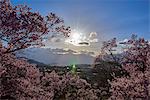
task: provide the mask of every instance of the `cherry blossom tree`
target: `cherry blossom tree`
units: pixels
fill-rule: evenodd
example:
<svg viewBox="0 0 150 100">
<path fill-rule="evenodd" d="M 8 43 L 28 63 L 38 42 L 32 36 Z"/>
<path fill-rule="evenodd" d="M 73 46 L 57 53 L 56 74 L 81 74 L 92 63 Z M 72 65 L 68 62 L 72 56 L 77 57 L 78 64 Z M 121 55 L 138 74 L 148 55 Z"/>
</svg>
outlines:
<svg viewBox="0 0 150 100">
<path fill-rule="evenodd" d="M 36 66 L 37 65 L 30 64 L 24 59 L 17 59 L 15 54 L 11 52 L 13 52 L 30 47 L 31 46 L 41 46 L 43 37 L 45 34 L 49 34 L 51 32 L 57 33 L 61 33 L 66 36 L 69 36 L 70 31 L 70 27 L 65 27 L 63 24 L 64 21 L 54 14 L 52 13 L 45 17 L 42 17 L 39 13 L 33 12 L 32 12 L 30 8 L 24 5 L 12 6 L 9 0 L 1 0 L 0 3 L 0 99 L 11 100 L 56 100 L 60 99 L 62 100 L 62 98 L 72 100 L 74 99 L 79 100 L 97 100 L 98 97 L 97 94 L 99 90 L 92 89 L 91 85 L 84 80 L 77 76 L 68 73 L 63 75 L 59 75 L 53 71 L 50 73 L 45 72 L 41 72 Z"/>
<path fill-rule="evenodd" d="M 113 53 L 113 52 L 117 50 L 115 49 L 117 46 L 116 38 L 114 38 L 108 41 L 104 41 L 101 49 L 101 52 L 103 56 L 107 55 L 111 55 L 111 56 L 113 60 L 113 61 L 117 62 L 117 60 Z M 105 59 L 104 57 L 103 59 Z"/>
<path fill-rule="evenodd" d="M 112 97 L 111 95 L 110 100 L 150 100 L 150 46 L 149 42 L 145 40 L 142 38 L 136 39 L 133 35 L 132 38 L 126 42 L 124 44 L 128 45 L 128 49 L 126 50 L 124 58 L 122 64 L 122 68 L 128 72 L 128 75 L 120 77 L 115 77 L 115 78 L 111 83 L 110 81 L 111 86 L 111 90 L 110 90 L 112 93 Z"/>
<path fill-rule="evenodd" d="M 42 72 L 34 65 L 30 64 L 24 59 L 17 59 L 14 54 L 10 53 L 3 53 L 7 51 L 7 50 L 8 49 L 3 47 L 2 43 L 0 43 L 0 91 L 0 99 L 23 100 L 63 100 L 61 99 L 70 100 L 75 100 L 73 99 L 80 100 L 97 100 L 98 98 L 97 94 L 98 94 L 100 90 L 98 89 L 93 89 L 92 86 L 83 79 L 82 79 L 78 76 L 74 75 L 70 73 L 67 73 L 63 75 L 59 75 L 55 72 L 53 71 L 50 73 L 46 72 Z"/>
<path fill-rule="evenodd" d="M 0 83 L 0 95 L 1 99 L 5 99 L 20 100 L 20 99 L 25 100 L 25 98 L 28 99 L 30 99 L 39 95 L 38 91 L 39 91 L 38 85 L 40 81 L 40 73 L 38 69 L 37 69 L 35 65 L 32 65 L 28 63 L 26 62 L 28 61 L 16 59 L 16 57 L 10 53 L 6 54 L 3 53 L 8 50 L 6 49 L 1 46 L 0 49 Z"/>
<path fill-rule="evenodd" d="M 69 73 L 63 75 L 59 75 L 54 71 L 50 72 L 52 73 L 44 73 L 46 74 L 42 77 L 41 82 L 42 80 L 42 85 L 45 91 L 54 92 L 52 93 L 53 95 L 53 99 L 56 100 L 54 99 L 59 100 L 59 99 L 70 100 L 97 100 L 98 98 L 97 94 L 98 94 L 100 90 L 98 89 L 92 89 L 91 85 L 89 83 L 88 84 L 86 80 L 82 79 L 78 76 L 74 76 L 73 74 Z"/>
<path fill-rule="evenodd" d="M 48 14 L 46 17 L 44 17 L 37 12 L 33 12 L 32 13 L 31 8 L 27 7 L 29 6 L 23 5 L 12 6 L 9 0 L 1 0 L 0 3 L 0 38 L 1 42 L 4 42 L 6 47 L 8 48 L 6 52 L 6 53 L 18 51 L 18 50 L 27 48 L 31 46 L 41 46 L 44 44 L 42 43 L 43 37 L 44 35 L 50 33 L 62 33 L 66 36 L 69 36 L 70 30 L 71 32 L 70 27 L 65 27 L 63 24 L 64 21 L 53 13 Z"/>
</svg>

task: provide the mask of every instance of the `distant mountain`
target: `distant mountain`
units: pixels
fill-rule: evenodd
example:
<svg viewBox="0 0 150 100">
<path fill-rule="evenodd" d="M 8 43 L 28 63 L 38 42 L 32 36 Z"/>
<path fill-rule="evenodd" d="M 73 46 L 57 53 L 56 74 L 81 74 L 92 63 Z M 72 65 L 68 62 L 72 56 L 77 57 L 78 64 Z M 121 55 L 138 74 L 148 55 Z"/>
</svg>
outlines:
<svg viewBox="0 0 150 100">
<path fill-rule="evenodd" d="M 64 66 L 74 64 L 80 65 L 81 64 L 89 64 L 89 65 L 94 63 L 95 58 L 92 55 L 91 57 L 92 53 L 85 53 L 87 52 L 79 53 L 74 52 L 76 51 L 70 50 L 59 49 L 43 48 L 30 48 L 25 50 L 19 54 L 18 55 L 18 56 L 27 58 L 30 63 L 34 63 L 38 65 L 42 65 L 59 66 Z M 112 57 L 110 56 L 112 55 L 107 55 L 103 57 L 105 58 L 104 59 L 109 61 L 113 61 Z M 115 54 L 114 56 L 120 59 L 123 54 Z"/>
<path fill-rule="evenodd" d="M 42 63 L 32 59 L 27 59 L 27 61 L 31 64 L 35 64 L 39 66 L 46 66 L 46 64 Z"/>
<path fill-rule="evenodd" d="M 33 64 L 35 64 L 41 66 L 47 65 L 43 63 L 35 60 L 34 59 L 30 59 L 26 57 L 19 57 L 19 56 L 16 58 L 21 59 L 26 59 L 28 63 Z"/>
</svg>

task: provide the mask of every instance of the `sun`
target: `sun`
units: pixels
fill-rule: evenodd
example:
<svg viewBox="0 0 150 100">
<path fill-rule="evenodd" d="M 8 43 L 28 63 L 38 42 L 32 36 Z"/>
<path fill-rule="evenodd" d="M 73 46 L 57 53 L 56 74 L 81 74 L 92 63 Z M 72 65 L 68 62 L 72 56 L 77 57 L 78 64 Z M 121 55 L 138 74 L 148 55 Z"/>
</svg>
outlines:
<svg viewBox="0 0 150 100">
<path fill-rule="evenodd" d="M 81 32 L 77 31 L 78 30 L 73 30 L 71 33 L 70 37 L 64 41 L 67 43 L 74 44 L 72 45 L 78 46 L 78 45 L 82 40 L 83 37 Z"/>
<path fill-rule="evenodd" d="M 71 35 L 72 40 L 76 41 L 76 42 L 80 40 L 80 33 L 73 33 L 72 37 Z"/>
<path fill-rule="evenodd" d="M 70 37 L 65 40 L 65 42 L 71 44 L 75 46 L 89 46 L 90 44 L 88 40 L 88 36 L 87 38 L 86 34 L 82 34 L 85 32 L 79 32 L 81 31 L 74 30 L 73 32 L 72 30 Z"/>
</svg>

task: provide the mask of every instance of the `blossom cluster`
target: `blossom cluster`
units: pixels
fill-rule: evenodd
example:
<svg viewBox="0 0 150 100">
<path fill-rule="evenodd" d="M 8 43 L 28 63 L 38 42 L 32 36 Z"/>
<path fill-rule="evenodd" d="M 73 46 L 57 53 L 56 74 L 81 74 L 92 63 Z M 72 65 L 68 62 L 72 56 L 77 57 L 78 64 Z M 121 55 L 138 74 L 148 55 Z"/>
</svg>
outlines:
<svg viewBox="0 0 150 100">
<path fill-rule="evenodd" d="M 57 99 L 57 100 L 61 99 L 72 100 L 76 99 L 77 100 L 97 100 L 98 98 L 97 94 L 100 90 L 93 89 L 91 85 L 85 80 L 80 78 L 79 76 L 71 74 L 72 73 L 67 73 L 63 75 L 59 75 L 55 72 L 53 71 L 50 73 L 46 72 L 42 72 L 35 66 L 37 65 L 30 64 L 24 59 L 17 59 L 14 54 L 8 53 L 3 53 L 6 51 L 1 42 L 0 51 L 0 97 L 1 99 L 28 100 L 53 100 Z"/>
<path fill-rule="evenodd" d="M 110 100 L 150 100 L 150 46 L 149 42 L 145 40 L 142 38 L 136 39 L 138 38 L 133 38 L 133 35 L 132 38 L 126 42 L 124 44 L 128 46 L 128 48 L 125 53 L 125 55 L 122 62 L 122 68 L 127 71 L 128 75 L 123 76 L 119 78 L 120 77 L 115 77 L 113 81 L 111 83 L 110 81 L 111 87 L 110 92 L 112 92 L 112 97 L 111 95 Z"/>
<path fill-rule="evenodd" d="M 71 32 L 70 27 L 65 27 L 63 24 L 64 21 L 59 17 L 55 14 L 51 13 L 44 17 L 37 12 L 34 12 L 30 10 L 32 9 L 25 5 L 21 5 L 13 6 L 10 2 L 10 0 L 0 0 L 0 40 L 5 41 L 5 46 L 9 49 L 7 49 L 6 53 L 12 52 L 27 48 L 31 46 L 42 46 L 44 45 L 42 41 L 43 41 L 43 37 L 47 34 L 52 33 L 61 33 L 65 35 L 65 36 L 69 36 L 70 30 Z"/>
</svg>

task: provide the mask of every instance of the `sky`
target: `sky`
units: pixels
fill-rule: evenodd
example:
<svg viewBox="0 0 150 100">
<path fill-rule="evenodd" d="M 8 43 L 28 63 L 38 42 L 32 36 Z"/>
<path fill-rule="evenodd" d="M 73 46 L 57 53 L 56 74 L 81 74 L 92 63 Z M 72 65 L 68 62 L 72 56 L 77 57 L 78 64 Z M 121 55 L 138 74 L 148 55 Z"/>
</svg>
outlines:
<svg viewBox="0 0 150 100">
<path fill-rule="evenodd" d="M 50 38 L 43 43 L 47 44 L 45 48 L 55 49 L 54 50 L 58 49 L 67 50 L 72 50 L 76 53 L 72 53 L 73 55 L 77 53 L 77 54 L 84 54 L 86 53 L 90 58 L 94 55 L 98 54 L 102 44 L 102 42 L 110 39 L 114 37 L 115 37 L 120 41 L 121 41 L 130 37 L 133 33 L 138 35 L 139 37 L 143 37 L 148 40 L 150 40 L 150 1 L 148 0 L 10 0 L 13 5 L 21 4 L 25 4 L 32 8 L 32 11 L 34 11 L 38 12 L 44 16 L 51 12 L 55 13 L 59 16 L 64 19 L 65 23 L 65 25 L 70 26 L 73 31 L 73 35 L 69 38 L 63 38 L 58 36 L 57 38 Z M 94 52 L 90 54 L 89 56 L 89 52 Z"/>
</svg>

